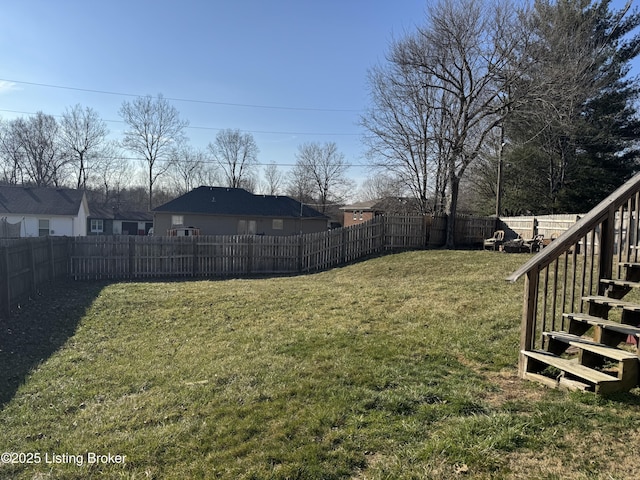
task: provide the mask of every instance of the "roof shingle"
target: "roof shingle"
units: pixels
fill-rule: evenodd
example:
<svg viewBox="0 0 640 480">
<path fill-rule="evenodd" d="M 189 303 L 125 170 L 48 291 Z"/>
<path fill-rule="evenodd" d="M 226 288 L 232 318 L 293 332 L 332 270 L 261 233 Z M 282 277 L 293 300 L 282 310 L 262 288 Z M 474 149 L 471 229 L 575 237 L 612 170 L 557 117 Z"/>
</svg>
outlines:
<svg viewBox="0 0 640 480">
<path fill-rule="evenodd" d="M 161 212 L 181 214 L 188 213 L 219 215 L 246 216 L 291 217 L 322 218 L 326 216 L 316 210 L 301 203 L 287 196 L 255 195 L 241 188 L 233 188 L 201 186 L 169 202 L 154 209 L 155 212 Z"/>
<path fill-rule="evenodd" d="M 56 215 L 73 216 L 77 215 L 85 192 L 78 190 L 39 187 L 17 186 L 0 186 L 0 214 L 27 215 Z"/>
</svg>

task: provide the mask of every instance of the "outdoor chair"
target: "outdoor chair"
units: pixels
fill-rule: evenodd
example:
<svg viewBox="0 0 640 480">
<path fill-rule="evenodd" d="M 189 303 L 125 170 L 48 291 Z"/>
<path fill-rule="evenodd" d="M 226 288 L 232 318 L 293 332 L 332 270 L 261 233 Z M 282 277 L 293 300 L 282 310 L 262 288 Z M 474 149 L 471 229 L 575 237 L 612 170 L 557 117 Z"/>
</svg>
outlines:
<svg viewBox="0 0 640 480">
<path fill-rule="evenodd" d="M 497 230 L 491 238 L 485 239 L 483 245 L 484 249 L 494 250 L 499 250 L 504 241 L 505 234 L 504 230 Z"/>
</svg>

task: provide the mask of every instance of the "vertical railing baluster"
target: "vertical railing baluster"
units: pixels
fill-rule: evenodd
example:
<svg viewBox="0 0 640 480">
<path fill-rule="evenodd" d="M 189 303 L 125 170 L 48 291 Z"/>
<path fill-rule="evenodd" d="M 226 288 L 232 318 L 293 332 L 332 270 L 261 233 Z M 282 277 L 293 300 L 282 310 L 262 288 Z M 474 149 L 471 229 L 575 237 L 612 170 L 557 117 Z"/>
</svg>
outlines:
<svg viewBox="0 0 640 480">
<path fill-rule="evenodd" d="M 634 231 L 634 247 L 632 255 L 630 259 L 631 261 L 636 262 L 638 261 L 638 248 L 640 247 L 640 243 L 638 238 L 640 231 L 640 192 L 637 192 L 634 198 L 635 200 L 635 206 L 634 219 L 635 219 L 633 231 Z"/>
<path fill-rule="evenodd" d="M 576 299 L 575 297 L 577 285 L 577 271 L 578 267 L 577 262 L 577 253 L 574 247 L 571 257 L 572 265 L 572 278 L 571 301 L 571 311 L 576 311 Z M 582 302 L 580 302 L 580 311 L 582 314 Z"/>
<path fill-rule="evenodd" d="M 556 331 L 557 307 L 558 283 L 559 259 L 554 260 L 554 267 L 552 296 L 551 313 L 552 317 L 551 321 L 552 327 L 552 331 Z"/>
<path fill-rule="evenodd" d="M 590 264 L 590 269 L 591 273 L 590 277 L 590 281 L 589 296 L 595 293 L 593 288 L 594 278 L 594 274 L 597 267 L 597 262 L 595 262 L 595 251 L 593 247 L 595 240 L 595 230 L 591 230 L 589 239 L 591 247 L 589 250 Z M 599 270 L 596 276 L 596 281 L 599 281 Z"/>
<path fill-rule="evenodd" d="M 623 261 L 623 252 L 622 254 L 623 246 L 622 242 L 623 240 L 623 227 L 624 223 L 623 214 L 623 206 L 620 206 L 617 212 L 617 216 L 619 219 L 619 223 L 616 217 L 616 213 L 611 220 L 611 225 L 613 225 L 614 238 L 613 247 L 615 249 L 617 249 L 617 254 L 612 258 L 617 258 L 618 272 L 617 278 L 619 278 L 621 274 L 621 265 Z M 619 224 L 618 229 L 615 227 Z"/>
<path fill-rule="evenodd" d="M 582 298 L 586 296 L 586 287 L 587 265 L 587 259 L 586 252 L 581 254 L 582 259 L 581 278 L 581 288 L 580 293 L 581 291 L 580 298 L 582 304 Z M 578 248 L 579 242 L 574 245 L 574 252 L 577 252 Z"/>
<path fill-rule="evenodd" d="M 568 269 L 568 252 L 565 252 L 563 256 L 564 257 L 563 274 L 562 302 L 562 313 L 566 312 L 567 291 Z M 565 330 L 565 320 L 563 315 L 562 318 L 562 330 Z"/>
<path fill-rule="evenodd" d="M 541 327 L 540 342 L 542 346 L 543 341 L 542 332 L 546 331 L 547 325 L 547 307 L 548 299 L 549 277 L 549 266 L 544 268 L 543 294 L 542 311 L 542 323 Z"/>
</svg>

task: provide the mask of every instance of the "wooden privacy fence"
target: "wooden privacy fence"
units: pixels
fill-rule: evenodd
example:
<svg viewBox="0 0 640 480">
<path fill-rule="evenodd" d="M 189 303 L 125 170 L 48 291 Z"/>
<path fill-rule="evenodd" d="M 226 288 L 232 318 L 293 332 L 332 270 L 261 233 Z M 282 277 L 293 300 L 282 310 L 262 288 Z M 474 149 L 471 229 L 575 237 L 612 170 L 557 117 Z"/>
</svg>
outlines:
<svg viewBox="0 0 640 480">
<path fill-rule="evenodd" d="M 41 237 L 24 239 L 0 240 L 0 312 L 4 314 L 8 313 L 11 307 L 33 294 L 41 284 L 61 278 L 67 277 L 69 273 L 69 247 L 71 239 L 64 237 Z"/>
<path fill-rule="evenodd" d="M 313 272 L 337 266 L 388 250 L 415 249 L 444 245 L 446 217 L 405 216 L 401 217 L 377 217 L 370 221 L 359 225 L 317 233 L 292 236 L 257 236 L 253 235 L 177 237 L 129 236 L 51 237 L 5 240 L 0 243 L 0 310 L 4 313 L 37 290 L 42 283 L 64 277 L 80 280 L 208 276 L 236 276 L 262 274 L 283 274 Z M 492 235 L 495 219 L 487 218 L 459 217 L 457 221 L 456 242 L 460 245 L 481 245 L 483 239 Z"/>
<path fill-rule="evenodd" d="M 72 239 L 70 255 L 70 276 L 75 279 L 139 278 L 183 276 L 235 276 L 259 274 L 279 274 L 313 272 L 337 266 L 388 250 L 424 248 L 443 245 L 447 218 L 439 217 L 410 216 L 406 217 L 377 217 L 370 221 L 359 225 L 317 233 L 294 236 L 223 235 L 213 236 L 169 237 L 105 236 L 77 237 Z M 495 220 L 488 218 L 466 218 L 460 217 L 456 231 L 458 244 L 481 245 L 484 238 L 492 233 Z"/>
</svg>

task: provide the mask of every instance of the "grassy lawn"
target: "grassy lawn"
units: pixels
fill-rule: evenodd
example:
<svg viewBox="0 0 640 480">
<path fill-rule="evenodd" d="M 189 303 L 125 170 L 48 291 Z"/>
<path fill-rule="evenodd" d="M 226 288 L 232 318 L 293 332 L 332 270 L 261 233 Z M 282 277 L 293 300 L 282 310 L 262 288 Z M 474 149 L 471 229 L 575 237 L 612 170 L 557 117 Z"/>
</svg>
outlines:
<svg viewBox="0 0 640 480">
<path fill-rule="evenodd" d="M 62 285 L 22 309 L 15 318 L 0 325 L 0 452 L 25 452 L 17 464 L 0 464 L 0 478 L 35 479 L 131 478 L 320 479 L 445 479 L 456 478 L 625 479 L 640 476 L 640 391 L 608 398 L 549 390 L 516 378 L 523 283 L 507 284 L 503 279 L 529 256 L 481 252 L 424 251 L 391 255 L 313 275 L 271 279 Z"/>
</svg>

